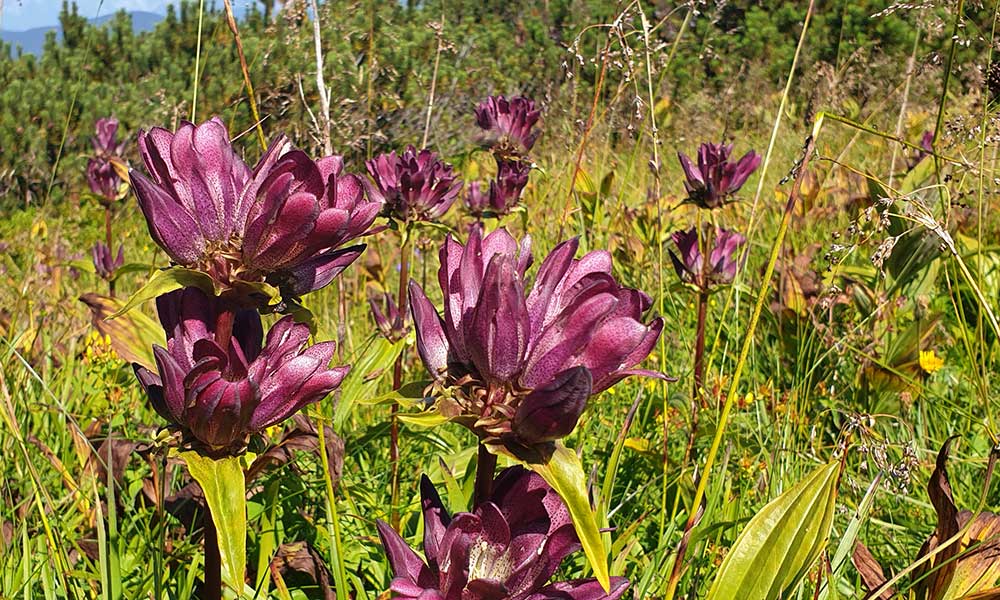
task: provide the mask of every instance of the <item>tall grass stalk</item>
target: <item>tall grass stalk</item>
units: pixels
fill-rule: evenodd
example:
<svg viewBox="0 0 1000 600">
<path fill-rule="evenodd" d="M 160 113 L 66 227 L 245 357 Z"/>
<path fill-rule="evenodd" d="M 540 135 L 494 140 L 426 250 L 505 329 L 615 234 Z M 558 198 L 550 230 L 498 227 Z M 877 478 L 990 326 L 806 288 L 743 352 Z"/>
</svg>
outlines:
<svg viewBox="0 0 1000 600">
<path fill-rule="evenodd" d="M 267 148 L 267 143 L 262 128 L 254 91 L 245 55 L 241 38 L 236 20 L 234 16 L 230 0 L 224 0 L 224 4 L 228 26 L 234 37 L 244 82 L 247 89 L 250 108 L 259 142 L 265 152 Z"/>
<path fill-rule="evenodd" d="M 766 177 L 773 153 L 781 123 L 784 117 L 786 107 L 790 94 L 801 54 L 814 10 L 815 0 L 810 0 L 804 19 L 802 28 L 788 73 L 783 91 L 776 114 L 775 120 L 772 127 L 768 144 L 759 172 L 758 182 L 751 208 L 747 229 L 747 238 L 750 239 L 755 231 L 757 210 L 760 198 L 764 188 Z"/>
</svg>

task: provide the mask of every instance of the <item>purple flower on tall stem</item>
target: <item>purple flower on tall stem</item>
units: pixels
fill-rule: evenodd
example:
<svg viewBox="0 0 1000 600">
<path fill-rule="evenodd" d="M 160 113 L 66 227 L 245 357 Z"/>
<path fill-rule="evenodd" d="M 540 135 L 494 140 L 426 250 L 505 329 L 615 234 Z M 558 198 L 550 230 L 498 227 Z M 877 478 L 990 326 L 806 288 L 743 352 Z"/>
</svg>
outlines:
<svg viewBox="0 0 1000 600">
<path fill-rule="evenodd" d="M 497 218 L 508 214 L 517 206 L 520 201 L 522 193 L 528 181 L 531 164 L 525 161 L 499 161 L 497 177 L 489 183 L 488 190 L 484 191 L 480 182 L 470 182 L 465 197 L 465 202 L 471 214 L 478 219 L 489 217 Z"/>
<path fill-rule="evenodd" d="M 465 193 L 463 195 L 464 202 L 469 213 L 478 219 L 482 219 L 486 215 L 491 212 L 490 198 L 489 189 L 484 189 L 482 181 L 473 181 L 468 183 Z"/>
<path fill-rule="evenodd" d="M 374 183 L 368 185 L 369 195 L 384 204 L 383 213 L 401 222 L 426 221 L 435 221 L 445 214 L 461 191 L 462 183 L 450 165 L 440 160 L 437 154 L 427 149 L 417 150 L 411 145 L 399 156 L 395 151 L 377 156 L 366 163 L 367 170 Z"/>
<path fill-rule="evenodd" d="M 731 197 L 739 190 L 760 164 L 762 158 L 751 150 L 736 162 L 728 160 L 734 145 L 704 143 L 699 147 L 696 166 L 686 155 L 678 152 L 678 157 L 685 175 L 685 188 L 688 194 L 688 200 L 701 208 L 714 209 L 732 201 Z"/>
<path fill-rule="evenodd" d="M 187 288 L 158 297 L 157 304 L 159 318 L 167 334 L 167 348 L 154 346 L 157 373 L 133 364 L 138 379 L 155 410 L 209 452 L 223 454 L 237 452 L 245 446 L 250 435 L 283 421 L 305 406 L 320 400 L 335 389 L 349 370 L 349 366 L 329 367 L 335 348 L 333 341 L 305 347 L 310 334 L 308 326 L 294 322 L 291 316 L 284 317 L 270 329 L 265 340 L 260 318 L 255 310 L 235 310 L 222 299 L 209 296 L 196 288 Z"/>
<path fill-rule="evenodd" d="M 485 143 L 498 157 L 518 159 L 524 157 L 532 148 L 540 133 L 531 131 L 539 119 L 541 111 L 535 107 L 534 102 L 528 98 L 519 96 L 508 99 L 501 95 L 489 97 L 478 105 L 475 110 L 477 124 L 485 133 Z"/>
<path fill-rule="evenodd" d="M 124 262 L 124 249 L 122 245 L 119 245 L 117 255 L 113 257 L 110 249 L 104 242 L 96 242 L 92 249 L 92 261 L 95 268 L 95 272 L 103 279 L 110 281 L 114 276 L 116 270 L 122 266 Z"/>
<path fill-rule="evenodd" d="M 367 233 L 380 208 L 380 203 L 366 200 L 360 178 L 343 172 L 343 159 L 334 155 L 314 161 L 281 136 L 274 140 L 253 171 L 238 156 L 231 145 L 225 125 L 216 117 L 197 126 L 186 122 L 174 133 L 158 127 L 139 134 L 140 151 L 152 179 L 132 170 L 130 177 L 152 237 L 175 263 L 207 273 L 224 289 L 237 288 L 240 282 L 267 282 L 280 288 L 282 293 L 296 297 L 323 287 L 363 252 L 364 245 L 341 248 L 347 243 Z"/>
<path fill-rule="evenodd" d="M 621 286 L 611 274 L 611 254 L 596 250 L 574 260 L 579 241 L 574 238 L 557 246 L 544 261 L 529 292 L 524 274 L 532 261 L 529 237 L 519 243 L 502 227 L 483 238 L 478 227 L 474 228 L 465 247 L 449 235 L 440 252 L 439 282 L 444 296 L 443 320 L 418 284 L 410 284 L 410 306 L 416 329 L 418 351 L 427 369 L 439 384 L 453 387 L 441 400 L 443 413 L 474 431 L 484 442 L 505 444 L 513 452 L 564 437 L 573 431 L 588 399 L 629 375 L 664 376 L 652 371 L 633 369 L 652 351 L 664 323 L 660 317 L 645 325 L 641 317 L 650 307 L 651 299 L 641 291 Z"/>
<path fill-rule="evenodd" d="M 927 157 L 933 153 L 933 140 L 934 136 L 932 131 L 926 131 L 922 134 L 919 146 L 921 147 L 907 160 L 907 169 L 911 170 Z"/>
<path fill-rule="evenodd" d="M 403 314 L 389 292 L 369 297 L 368 300 L 371 312 L 379 331 L 385 339 L 394 343 L 404 338 L 408 332 L 408 328 L 405 323 Z"/>
<path fill-rule="evenodd" d="M 704 229 L 702 244 L 710 247 L 708 265 L 704 264 L 702 252 L 699 246 L 699 234 L 697 228 L 675 232 L 671 237 L 677 252 L 670 248 L 669 253 L 676 272 L 682 282 L 706 291 L 715 286 L 728 284 L 732 282 L 742 261 L 739 250 L 746 242 L 745 237 L 738 233 L 721 228 L 713 227 Z"/>
<path fill-rule="evenodd" d="M 541 477 L 521 467 L 513 467 L 500 472 L 493 484 L 493 495 L 470 512 L 449 515 L 429 479 L 422 477 L 421 489 L 424 529 L 422 558 L 386 523 L 377 521 L 378 531 L 395 576 L 390 588 L 396 598 L 423 600 L 616 600 L 625 593 L 629 581 L 619 577 L 611 578 L 610 592 L 605 592 L 596 579 L 548 583 L 565 557 L 581 548 L 564 502 Z"/>
<path fill-rule="evenodd" d="M 98 119 L 96 126 L 96 134 L 90 140 L 95 153 L 88 161 L 86 172 L 87 181 L 91 191 L 105 203 L 113 201 L 118 198 L 121 179 L 113 164 L 113 160 L 120 160 L 124 149 L 124 141 L 118 144 L 116 139 L 119 122 L 112 117 Z"/>
</svg>

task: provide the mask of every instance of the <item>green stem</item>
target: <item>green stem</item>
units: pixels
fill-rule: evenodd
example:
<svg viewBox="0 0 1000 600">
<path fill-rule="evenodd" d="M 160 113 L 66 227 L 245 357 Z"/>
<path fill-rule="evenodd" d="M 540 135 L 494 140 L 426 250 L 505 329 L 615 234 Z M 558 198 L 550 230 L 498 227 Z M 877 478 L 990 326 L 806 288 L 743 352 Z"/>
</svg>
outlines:
<svg viewBox="0 0 1000 600">
<path fill-rule="evenodd" d="M 112 257 L 115 257 L 112 245 L 112 209 L 110 204 L 105 206 L 105 241 L 109 252 Z M 115 283 L 113 279 L 108 280 L 109 294 L 112 299 L 115 295 Z"/>
<path fill-rule="evenodd" d="M 400 516 L 398 511 L 399 491 L 399 422 L 398 418 L 399 404 L 394 402 L 391 408 L 390 440 L 391 482 L 391 496 L 390 521 L 394 528 L 398 530 Z M 406 227 L 402 233 L 399 284 L 397 300 L 397 305 L 400 312 L 405 315 L 408 299 L 408 293 L 409 273 L 412 248 L 410 227 Z M 401 351 L 395 362 L 393 372 L 393 390 L 399 390 L 402 385 L 402 369 L 406 351 Z"/>
<path fill-rule="evenodd" d="M 327 499 L 327 506 L 331 529 L 331 563 L 334 569 L 334 576 L 336 591 L 337 600 L 349 600 L 350 596 L 348 589 L 346 570 L 343 558 L 341 529 L 337 504 L 330 472 L 328 455 L 326 450 L 325 427 L 322 421 L 317 421 L 317 429 L 320 447 L 320 453 Z"/>
</svg>

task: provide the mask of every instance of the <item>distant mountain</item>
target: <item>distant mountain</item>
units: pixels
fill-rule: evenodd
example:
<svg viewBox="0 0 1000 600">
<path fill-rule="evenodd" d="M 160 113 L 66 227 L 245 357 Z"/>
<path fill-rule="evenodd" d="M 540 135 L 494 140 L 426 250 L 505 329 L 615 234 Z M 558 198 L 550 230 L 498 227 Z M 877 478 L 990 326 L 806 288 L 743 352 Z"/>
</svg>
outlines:
<svg viewBox="0 0 1000 600">
<path fill-rule="evenodd" d="M 42 52 L 46 35 L 49 31 L 55 31 L 58 38 L 61 39 L 62 32 L 60 26 L 34 28 L 22 31 L 0 31 L 0 40 L 11 45 L 11 52 L 15 53 L 18 46 L 22 48 L 24 53 L 40 55 Z M 143 11 L 130 11 L 134 31 L 138 33 L 152 30 L 165 16 Z M 110 21 L 115 17 L 113 13 L 94 19 L 89 19 L 90 23 L 97 25 L 102 25 Z"/>
</svg>

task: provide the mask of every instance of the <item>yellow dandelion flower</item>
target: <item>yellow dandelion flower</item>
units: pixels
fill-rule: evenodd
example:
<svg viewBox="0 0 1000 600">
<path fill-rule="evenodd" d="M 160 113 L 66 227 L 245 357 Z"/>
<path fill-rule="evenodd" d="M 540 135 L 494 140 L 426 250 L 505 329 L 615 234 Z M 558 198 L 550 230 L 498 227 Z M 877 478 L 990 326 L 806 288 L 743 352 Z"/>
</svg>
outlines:
<svg viewBox="0 0 1000 600">
<path fill-rule="evenodd" d="M 944 366 L 944 361 L 935 354 L 934 350 L 921 350 L 919 353 L 919 365 L 924 372 L 928 374 L 932 374 L 940 369 Z"/>
</svg>

